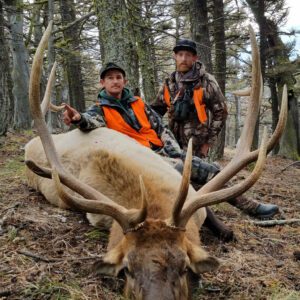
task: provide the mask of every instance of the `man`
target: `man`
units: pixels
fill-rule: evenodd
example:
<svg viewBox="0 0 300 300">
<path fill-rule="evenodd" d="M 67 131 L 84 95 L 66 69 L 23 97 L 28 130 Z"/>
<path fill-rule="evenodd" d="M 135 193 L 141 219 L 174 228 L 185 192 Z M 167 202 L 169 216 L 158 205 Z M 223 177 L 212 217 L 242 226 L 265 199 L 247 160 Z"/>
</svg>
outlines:
<svg viewBox="0 0 300 300">
<path fill-rule="evenodd" d="M 176 71 L 171 74 L 165 81 L 157 96 L 156 100 L 151 104 L 151 108 L 162 116 L 168 111 L 169 128 L 173 133 L 181 148 L 185 150 L 191 137 L 193 138 L 193 154 L 201 158 L 206 158 L 210 147 L 216 142 L 218 134 L 221 130 L 225 123 L 227 115 L 227 111 L 224 97 L 214 77 L 205 71 L 203 64 L 198 59 L 196 45 L 192 40 L 183 39 L 178 41 L 173 50 L 176 64 Z M 268 204 L 261 204 L 243 196 L 227 201 L 250 215 L 260 218 L 269 218 L 276 214 L 279 210 L 276 205 Z"/>
<path fill-rule="evenodd" d="M 193 154 L 204 159 L 207 155 L 209 147 L 216 141 L 218 134 L 224 125 L 227 115 L 227 111 L 224 97 L 214 77 L 205 71 L 204 66 L 198 60 L 196 45 L 193 41 L 187 40 L 179 40 L 173 50 L 176 64 L 176 71 L 171 74 L 166 80 L 158 95 L 157 99 L 151 104 L 152 108 L 161 115 L 164 115 L 168 110 L 169 128 L 173 133 L 180 146 L 185 150 L 189 139 L 193 136 Z"/>
</svg>

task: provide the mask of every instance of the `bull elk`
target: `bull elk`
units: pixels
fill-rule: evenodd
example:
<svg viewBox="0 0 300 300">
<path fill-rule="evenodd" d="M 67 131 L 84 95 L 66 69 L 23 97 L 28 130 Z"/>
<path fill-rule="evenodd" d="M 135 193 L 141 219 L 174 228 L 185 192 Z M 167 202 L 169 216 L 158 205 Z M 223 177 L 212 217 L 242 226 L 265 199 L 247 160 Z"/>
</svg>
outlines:
<svg viewBox="0 0 300 300">
<path fill-rule="evenodd" d="M 49 135 L 39 103 L 40 95 L 39 87 L 43 56 L 51 30 L 50 23 L 35 54 L 31 72 L 29 93 L 30 97 L 30 108 L 39 137 L 33 139 L 25 147 L 28 184 L 40 191 L 50 203 L 63 208 L 74 208 L 88 213 L 87 217 L 93 225 L 108 224 L 109 219 L 114 220 L 111 228 L 107 253 L 98 265 L 99 272 L 116 276 L 122 273 L 126 275 L 125 296 L 131 299 L 147 299 L 182 300 L 190 298 L 189 275 L 193 273 L 198 275 L 204 272 L 215 270 L 218 266 L 219 262 L 200 247 L 199 230 L 206 217 L 205 207 L 240 195 L 252 186 L 261 174 L 266 156 L 266 152 L 271 150 L 283 131 L 287 112 L 287 96 L 284 88 L 280 119 L 278 125 L 270 140 L 266 139 L 266 131 L 259 151 L 250 151 L 254 130 L 254 125 L 258 116 L 261 85 L 259 56 L 254 33 L 250 27 L 253 60 L 252 77 L 252 87 L 247 116 L 239 144 L 234 158 L 222 171 L 204 186 L 196 192 L 189 183 L 191 164 L 191 140 L 189 146 L 182 176 L 158 155 L 122 134 L 107 128 L 98 128 L 86 134 L 77 129 L 58 135 Z M 246 165 L 257 160 L 254 170 L 243 182 L 228 188 L 224 188 L 225 184 Z M 49 76 L 48 89 L 52 83 L 55 76 Z"/>
</svg>

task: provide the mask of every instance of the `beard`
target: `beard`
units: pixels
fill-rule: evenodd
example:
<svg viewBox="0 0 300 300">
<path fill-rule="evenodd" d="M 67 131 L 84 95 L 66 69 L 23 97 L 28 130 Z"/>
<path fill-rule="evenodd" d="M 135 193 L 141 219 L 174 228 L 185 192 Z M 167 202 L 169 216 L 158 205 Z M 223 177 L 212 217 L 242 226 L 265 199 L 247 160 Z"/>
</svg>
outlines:
<svg viewBox="0 0 300 300">
<path fill-rule="evenodd" d="M 179 64 L 181 65 L 177 65 L 177 71 L 182 72 L 187 72 L 192 68 L 190 66 L 186 65 Z"/>
</svg>

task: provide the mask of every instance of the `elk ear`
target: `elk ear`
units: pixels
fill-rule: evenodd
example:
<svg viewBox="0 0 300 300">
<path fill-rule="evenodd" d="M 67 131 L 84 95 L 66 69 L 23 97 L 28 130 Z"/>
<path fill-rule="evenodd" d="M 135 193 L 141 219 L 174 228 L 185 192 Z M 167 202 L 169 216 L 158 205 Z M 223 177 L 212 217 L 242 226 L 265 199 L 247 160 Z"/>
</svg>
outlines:
<svg viewBox="0 0 300 300">
<path fill-rule="evenodd" d="M 191 263 L 190 267 L 194 273 L 198 274 L 199 276 L 201 273 L 210 272 L 215 270 L 219 267 L 219 263 L 217 259 L 211 256 L 207 256 L 207 257 L 199 261 Z"/>
<path fill-rule="evenodd" d="M 121 243 L 111 250 L 102 258 L 96 261 L 93 266 L 93 271 L 97 274 L 101 274 L 111 276 L 117 276 L 123 267 L 123 261 L 124 255 L 122 249 L 122 243 Z"/>
<path fill-rule="evenodd" d="M 188 247 L 188 249 L 187 253 L 189 257 L 190 261 L 190 267 L 193 272 L 199 275 L 202 273 L 216 270 L 219 266 L 219 263 L 217 259 L 211 256 L 209 256 L 207 252 L 198 246 L 194 245 L 191 242 Z"/>
<path fill-rule="evenodd" d="M 112 276 L 116 276 L 118 272 L 117 271 L 116 264 L 109 263 L 102 260 L 99 260 L 94 263 L 92 269 L 93 267 L 93 272 L 98 275 L 105 275 Z"/>
</svg>

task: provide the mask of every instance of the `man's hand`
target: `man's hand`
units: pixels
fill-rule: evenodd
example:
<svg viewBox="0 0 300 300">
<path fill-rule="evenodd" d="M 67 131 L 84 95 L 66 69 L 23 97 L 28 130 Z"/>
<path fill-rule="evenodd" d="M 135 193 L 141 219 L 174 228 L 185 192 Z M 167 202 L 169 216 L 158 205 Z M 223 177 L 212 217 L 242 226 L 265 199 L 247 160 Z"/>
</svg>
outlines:
<svg viewBox="0 0 300 300">
<path fill-rule="evenodd" d="M 202 158 L 207 157 L 210 146 L 209 144 L 204 144 L 201 146 L 201 150 L 200 151 L 203 156 L 204 157 Z"/>
<path fill-rule="evenodd" d="M 79 121 L 81 118 L 81 116 L 79 112 L 78 111 L 67 104 L 63 103 L 65 110 L 63 113 L 63 120 L 65 124 L 69 126 L 73 121 Z"/>
</svg>

